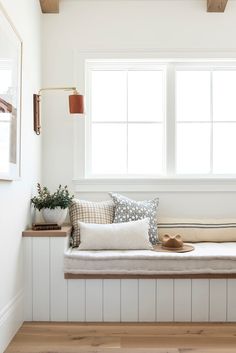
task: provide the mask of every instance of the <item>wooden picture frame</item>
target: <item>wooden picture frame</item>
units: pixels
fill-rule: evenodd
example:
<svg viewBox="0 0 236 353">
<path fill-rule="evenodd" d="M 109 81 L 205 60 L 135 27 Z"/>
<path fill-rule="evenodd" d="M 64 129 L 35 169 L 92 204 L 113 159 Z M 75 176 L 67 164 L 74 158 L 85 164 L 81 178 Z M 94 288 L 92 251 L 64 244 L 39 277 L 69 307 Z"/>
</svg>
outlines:
<svg viewBox="0 0 236 353">
<path fill-rule="evenodd" d="M 20 178 L 21 174 L 21 102 L 22 80 L 22 41 L 13 24 L 2 6 L 0 4 L 0 180 L 16 180 Z"/>
</svg>

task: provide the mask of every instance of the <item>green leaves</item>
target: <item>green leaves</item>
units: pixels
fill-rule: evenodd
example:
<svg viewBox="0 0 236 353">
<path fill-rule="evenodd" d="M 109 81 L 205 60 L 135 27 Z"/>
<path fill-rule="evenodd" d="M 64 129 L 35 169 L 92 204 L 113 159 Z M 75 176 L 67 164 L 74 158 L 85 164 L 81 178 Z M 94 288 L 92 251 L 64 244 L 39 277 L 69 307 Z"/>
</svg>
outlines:
<svg viewBox="0 0 236 353">
<path fill-rule="evenodd" d="M 70 194 L 67 186 L 62 187 L 60 184 L 58 188 L 52 195 L 50 192 L 47 187 L 42 187 L 38 182 L 37 187 L 38 196 L 33 197 L 31 200 L 32 203 L 36 209 L 40 210 L 44 208 L 54 209 L 57 207 L 64 209 L 70 206 L 74 197 L 74 195 L 70 196 Z"/>
</svg>

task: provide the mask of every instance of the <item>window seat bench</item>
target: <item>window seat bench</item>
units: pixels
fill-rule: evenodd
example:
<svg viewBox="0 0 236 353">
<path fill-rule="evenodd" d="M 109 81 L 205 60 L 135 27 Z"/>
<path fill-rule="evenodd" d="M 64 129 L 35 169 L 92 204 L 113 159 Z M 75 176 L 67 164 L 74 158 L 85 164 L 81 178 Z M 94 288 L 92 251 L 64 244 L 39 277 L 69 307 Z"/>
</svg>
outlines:
<svg viewBox="0 0 236 353">
<path fill-rule="evenodd" d="M 69 248 L 70 226 L 59 231 L 36 231 L 28 230 L 23 232 L 24 264 L 24 297 L 24 321 L 32 321 L 121 322 L 236 322 L 236 243 L 196 243 L 194 251 L 185 254 L 159 253 L 151 251 L 121 251 L 109 252 L 109 258 L 107 251 L 93 251 L 87 252 Z"/>
<path fill-rule="evenodd" d="M 236 242 L 210 243 L 206 242 L 204 243 L 194 243 L 195 248 L 192 252 L 180 253 L 160 252 L 148 250 L 127 250 L 123 251 L 117 250 L 107 251 L 88 251 L 69 248 L 64 252 L 64 276 L 66 279 L 87 278 L 164 278 L 236 278 Z"/>
</svg>

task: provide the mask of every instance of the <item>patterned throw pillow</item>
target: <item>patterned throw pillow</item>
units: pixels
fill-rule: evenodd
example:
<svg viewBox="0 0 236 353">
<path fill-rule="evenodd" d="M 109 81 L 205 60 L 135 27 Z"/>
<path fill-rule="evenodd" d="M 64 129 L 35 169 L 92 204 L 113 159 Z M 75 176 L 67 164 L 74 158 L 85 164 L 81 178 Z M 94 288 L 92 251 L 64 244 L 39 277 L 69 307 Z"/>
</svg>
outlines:
<svg viewBox="0 0 236 353">
<path fill-rule="evenodd" d="M 127 222 L 141 219 L 145 218 L 149 218 L 149 235 L 150 241 L 154 246 L 158 242 L 157 227 L 157 210 L 159 202 L 158 198 L 151 200 L 139 201 L 135 201 L 124 196 L 119 194 L 114 193 L 110 193 L 110 197 L 111 196 L 115 205 L 115 212 L 114 223 Z"/>
<path fill-rule="evenodd" d="M 69 214 L 73 229 L 72 234 L 72 247 L 78 247 L 80 242 L 80 233 L 78 221 L 81 221 L 87 223 L 108 224 L 113 222 L 114 214 L 114 205 L 112 201 L 94 202 L 82 200 L 74 200 L 71 205 L 69 209 Z"/>
</svg>

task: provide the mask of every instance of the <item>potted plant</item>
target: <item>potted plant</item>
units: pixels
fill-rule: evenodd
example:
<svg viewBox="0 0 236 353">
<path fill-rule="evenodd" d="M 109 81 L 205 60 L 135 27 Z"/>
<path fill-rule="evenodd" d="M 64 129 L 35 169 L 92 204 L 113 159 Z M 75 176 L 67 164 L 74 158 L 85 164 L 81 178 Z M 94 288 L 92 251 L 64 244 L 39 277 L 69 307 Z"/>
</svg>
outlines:
<svg viewBox="0 0 236 353">
<path fill-rule="evenodd" d="M 42 210 L 42 215 L 46 223 L 57 223 L 58 225 L 62 225 L 66 219 L 68 207 L 69 207 L 72 201 L 74 196 L 69 193 L 67 186 L 62 187 L 60 184 L 58 188 L 55 193 L 50 193 L 47 187 L 42 187 L 38 182 L 37 189 L 38 195 L 33 197 L 31 201 L 35 209 Z"/>
</svg>

